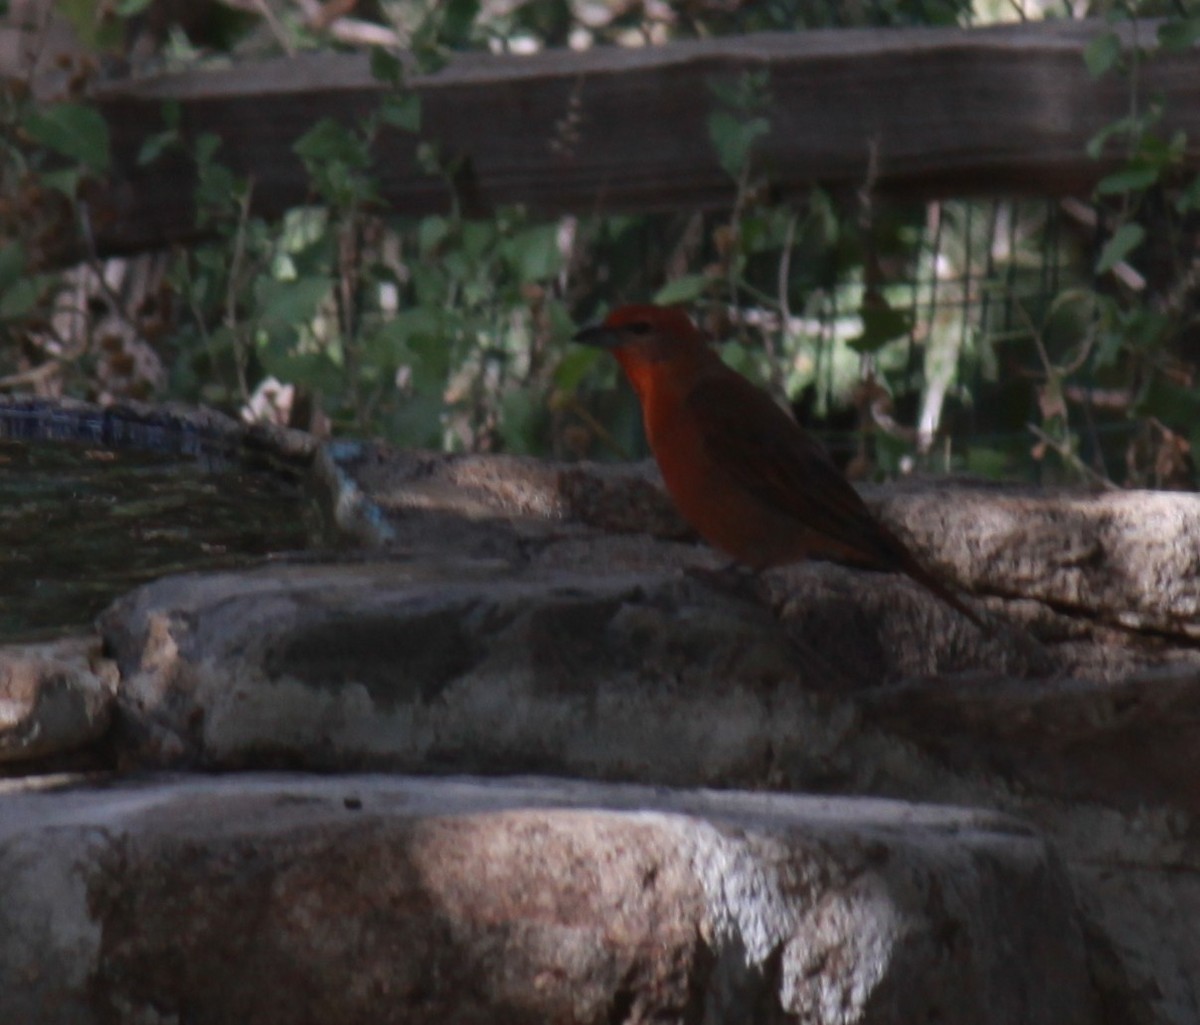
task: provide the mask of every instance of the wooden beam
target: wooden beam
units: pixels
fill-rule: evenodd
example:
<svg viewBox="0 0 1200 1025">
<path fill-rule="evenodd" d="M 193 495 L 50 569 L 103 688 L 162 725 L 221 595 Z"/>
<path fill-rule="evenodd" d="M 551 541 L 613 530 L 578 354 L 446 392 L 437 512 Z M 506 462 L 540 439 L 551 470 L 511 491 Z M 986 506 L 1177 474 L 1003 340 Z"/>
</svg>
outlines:
<svg viewBox="0 0 1200 1025">
<path fill-rule="evenodd" d="M 856 187 L 865 182 L 872 159 L 880 192 L 915 197 L 1016 193 L 1057 195 L 1087 192 L 1114 161 L 1090 161 L 1084 150 L 1089 137 L 1130 110 L 1130 84 L 1115 73 L 1095 82 L 1084 67 L 1083 50 L 1104 23 L 1088 20 L 975 29 L 883 29 L 760 34 L 635 49 L 599 48 L 584 52 L 549 51 L 530 56 L 462 55 L 436 74 L 413 79 L 423 105 L 422 138 L 463 159 L 462 195 L 477 212 L 519 201 L 542 213 L 639 212 L 729 205 L 733 184 L 718 164 L 706 124 L 715 104 L 709 81 L 733 81 L 745 71 L 768 71 L 770 132 L 759 141 L 755 158 L 780 194 L 802 194 L 812 183 Z M 138 169 L 134 159 L 143 139 L 160 128 L 162 102 L 179 101 L 188 136 L 212 131 L 223 138 L 222 158 L 240 174 L 254 175 L 256 209 L 270 216 L 307 199 L 304 172 L 291 147 L 323 115 L 350 122 L 371 110 L 381 96 L 365 56 L 323 53 L 115 84 L 97 95 L 113 131 L 116 170 L 111 190 L 94 208 L 99 247 L 109 253 L 157 246 L 193 235 L 190 166 L 180 158 Z M 1160 54 L 1142 67 L 1141 97 L 1163 96 L 1167 115 L 1161 132 L 1187 131 L 1189 164 L 1200 167 L 1200 48 L 1186 53 Z M 378 141 L 378 173 L 384 200 L 400 213 L 446 210 L 449 194 L 445 182 L 418 169 L 415 137 L 389 130 Z M 1153 39 L 1153 25 L 1142 24 L 1141 39 Z"/>
</svg>

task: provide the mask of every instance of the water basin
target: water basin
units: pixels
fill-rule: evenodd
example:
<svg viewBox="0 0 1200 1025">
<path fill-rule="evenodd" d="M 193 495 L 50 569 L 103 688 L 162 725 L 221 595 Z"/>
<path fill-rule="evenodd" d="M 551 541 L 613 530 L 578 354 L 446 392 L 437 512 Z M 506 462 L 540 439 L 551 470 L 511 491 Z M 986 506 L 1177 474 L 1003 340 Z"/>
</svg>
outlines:
<svg viewBox="0 0 1200 1025">
<path fill-rule="evenodd" d="M 86 627 L 113 599 L 141 583 L 175 572 L 236 567 L 258 563 L 275 554 L 322 546 L 329 538 L 320 504 L 306 486 L 303 472 L 251 467 L 243 460 L 115 447 L 92 441 L 13 438 L 0 431 L 0 643 L 47 639 Z"/>
</svg>

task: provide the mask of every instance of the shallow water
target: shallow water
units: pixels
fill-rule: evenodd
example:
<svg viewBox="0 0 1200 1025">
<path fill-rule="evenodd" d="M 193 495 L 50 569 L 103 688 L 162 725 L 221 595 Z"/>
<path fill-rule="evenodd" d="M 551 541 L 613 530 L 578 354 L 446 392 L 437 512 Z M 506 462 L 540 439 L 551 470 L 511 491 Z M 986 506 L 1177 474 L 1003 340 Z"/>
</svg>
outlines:
<svg viewBox="0 0 1200 1025">
<path fill-rule="evenodd" d="M 323 521 L 318 505 L 297 480 L 287 480 L 281 473 L 230 468 L 211 469 L 188 458 L 64 443 L 31 443 L 0 440 L 0 641 L 44 639 L 85 626 L 117 596 L 146 581 L 179 571 L 236 567 L 261 562 L 269 554 L 312 548 L 323 539 Z"/>
</svg>

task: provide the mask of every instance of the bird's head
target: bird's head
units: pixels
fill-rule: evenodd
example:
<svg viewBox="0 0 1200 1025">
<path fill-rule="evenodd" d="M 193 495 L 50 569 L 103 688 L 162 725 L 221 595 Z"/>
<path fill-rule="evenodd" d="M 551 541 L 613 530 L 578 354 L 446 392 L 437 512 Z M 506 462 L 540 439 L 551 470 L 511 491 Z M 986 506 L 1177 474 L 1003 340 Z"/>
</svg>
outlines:
<svg viewBox="0 0 1200 1025">
<path fill-rule="evenodd" d="M 622 306 L 615 309 L 599 324 L 584 328 L 574 335 L 575 342 L 611 349 L 627 371 L 633 366 L 684 361 L 708 351 L 706 336 L 680 307 L 638 304 Z"/>
</svg>

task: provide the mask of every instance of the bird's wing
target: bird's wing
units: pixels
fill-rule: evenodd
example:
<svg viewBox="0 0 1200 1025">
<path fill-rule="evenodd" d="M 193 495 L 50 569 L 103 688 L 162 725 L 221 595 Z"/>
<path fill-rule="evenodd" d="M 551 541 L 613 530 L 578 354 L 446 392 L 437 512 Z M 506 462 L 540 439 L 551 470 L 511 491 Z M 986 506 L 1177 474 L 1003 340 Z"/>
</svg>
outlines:
<svg viewBox="0 0 1200 1025">
<path fill-rule="evenodd" d="M 832 557 L 874 569 L 888 569 L 906 573 L 981 628 L 985 623 L 934 573 L 918 562 L 902 541 L 872 515 L 856 491 L 816 441 L 808 437 L 795 421 L 752 384 L 730 371 L 699 381 L 687 398 L 688 411 L 699 426 L 708 461 L 732 476 L 733 481 L 764 503 L 796 519 L 798 523 L 832 542 L 826 549 L 814 544 L 812 555 Z"/>
<path fill-rule="evenodd" d="M 793 419 L 750 382 L 730 371 L 696 383 L 686 403 L 700 425 L 703 442 L 709 457 L 759 500 L 796 519 L 809 529 L 861 555 L 867 562 L 903 563 L 903 546 L 875 520 L 858 494 L 817 441 L 807 436 Z"/>
</svg>

